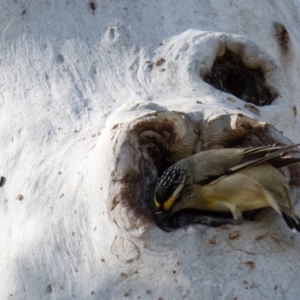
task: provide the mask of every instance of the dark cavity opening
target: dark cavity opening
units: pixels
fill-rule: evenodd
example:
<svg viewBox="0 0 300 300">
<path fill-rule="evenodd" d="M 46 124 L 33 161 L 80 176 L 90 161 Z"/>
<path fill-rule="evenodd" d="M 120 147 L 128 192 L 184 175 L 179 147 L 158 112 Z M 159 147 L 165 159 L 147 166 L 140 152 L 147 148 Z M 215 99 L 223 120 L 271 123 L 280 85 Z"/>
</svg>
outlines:
<svg viewBox="0 0 300 300">
<path fill-rule="evenodd" d="M 248 68 L 237 55 L 227 49 L 224 55 L 217 57 L 209 74 L 204 77 L 204 81 L 221 91 L 234 95 L 242 100 L 259 106 L 270 105 L 276 96 L 276 93 L 272 92 L 265 82 L 264 72 L 259 68 Z"/>
</svg>

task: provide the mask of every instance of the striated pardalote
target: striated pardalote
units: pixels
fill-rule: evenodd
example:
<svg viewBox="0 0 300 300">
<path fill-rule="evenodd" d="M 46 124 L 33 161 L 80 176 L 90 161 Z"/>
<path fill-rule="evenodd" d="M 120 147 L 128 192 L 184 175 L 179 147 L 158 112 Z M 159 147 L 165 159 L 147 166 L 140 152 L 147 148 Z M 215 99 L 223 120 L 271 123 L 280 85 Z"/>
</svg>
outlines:
<svg viewBox="0 0 300 300">
<path fill-rule="evenodd" d="M 271 207 L 278 213 L 282 215 L 289 228 L 300 232 L 300 221 L 294 209 L 290 193 L 290 189 L 287 178 L 277 169 L 286 166 L 299 162 L 300 158 L 295 158 L 285 155 L 299 144 L 289 146 L 265 146 L 253 148 L 240 148 L 209 150 L 203 151 L 185 159 L 179 161 L 165 171 L 159 179 L 155 191 L 154 202 L 160 220 L 169 217 L 178 211 L 186 209 L 194 209 L 218 212 L 231 212 L 236 223 L 241 222 L 243 212 L 267 207 Z"/>
</svg>

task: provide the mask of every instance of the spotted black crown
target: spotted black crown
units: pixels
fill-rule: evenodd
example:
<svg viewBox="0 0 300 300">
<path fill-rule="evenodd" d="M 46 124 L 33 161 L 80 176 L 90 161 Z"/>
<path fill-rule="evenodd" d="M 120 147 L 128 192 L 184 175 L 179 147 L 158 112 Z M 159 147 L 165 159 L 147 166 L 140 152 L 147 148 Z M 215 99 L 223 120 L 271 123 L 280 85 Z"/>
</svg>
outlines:
<svg viewBox="0 0 300 300">
<path fill-rule="evenodd" d="M 168 201 L 172 196 L 174 192 L 178 186 L 186 181 L 186 168 L 181 164 L 175 164 L 166 170 L 159 179 L 156 187 L 155 194 L 155 205 L 157 209 L 162 210 L 166 210 L 164 206 L 164 203 Z"/>
</svg>

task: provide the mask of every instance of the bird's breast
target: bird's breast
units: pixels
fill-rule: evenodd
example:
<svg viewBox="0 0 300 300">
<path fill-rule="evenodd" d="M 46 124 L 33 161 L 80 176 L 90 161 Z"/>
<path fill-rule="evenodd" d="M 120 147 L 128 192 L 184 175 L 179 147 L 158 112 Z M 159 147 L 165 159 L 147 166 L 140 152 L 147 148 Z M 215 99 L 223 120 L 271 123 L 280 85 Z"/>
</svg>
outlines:
<svg viewBox="0 0 300 300">
<path fill-rule="evenodd" d="M 228 212 L 230 211 L 227 206 L 222 204 L 224 202 L 228 202 L 228 201 L 227 197 L 219 193 L 216 193 L 209 188 L 210 187 L 204 186 L 194 185 L 193 188 L 194 195 L 193 208 L 199 209 L 202 210 L 215 211 L 224 212 Z"/>
</svg>

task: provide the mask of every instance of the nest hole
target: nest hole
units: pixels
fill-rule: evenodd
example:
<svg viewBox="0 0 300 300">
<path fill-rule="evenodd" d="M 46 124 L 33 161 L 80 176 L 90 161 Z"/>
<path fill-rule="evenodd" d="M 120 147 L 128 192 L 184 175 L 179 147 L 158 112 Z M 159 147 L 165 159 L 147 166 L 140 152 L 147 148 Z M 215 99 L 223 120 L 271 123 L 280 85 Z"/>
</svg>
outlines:
<svg viewBox="0 0 300 300">
<path fill-rule="evenodd" d="M 173 154 L 174 153 L 169 153 L 166 147 L 157 141 L 141 140 L 140 142 L 143 147 L 147 147 L 148 154 L 157 172 L 157 176 L 156 180 L 152 182 L 152 186 L 149 186 L 142 204 L 144 211 L 149 212 L 151 221 L 156 223 L 163 231 L 171 231 L 188 226 L 192 224 L 205 224 L 210 226 L 217 227 L 225 223 L 229 223 L 234 220 L 231 213 L 207 211 L 188 209 L 179 211 L 161 223 L 157 222 L 155 213 L 156 211 L 153 200 L 155 187 L 158 179 L 166 169 L 176 162 L 170 160 Z M 257 128 L 248 128 L 248 133 L 239 138 L 233 136 L 227 140 L 225 144 L 216 145 L 212 148 L 241 148 L 256 147 L 274 144 L 277 142 L 267 134 L 260 128 L 256 127 Z M 254 221 L 256 214 L 261 210 L 256 210 L 243 213 L 245 220 Z M 225 220 L 225 222 L 216 221 L 219 219 Z M 149 169 L 144 171 L 149 174 Z M 158 161 L 157 157 L 161 158 Z"/>
<path fill-rule="evenodd" d="M 221 223 L 213 220 L 216 218 L 220 218 L 232 220 L 233 218 L 231 213 L 212 212 L 188 209 L 180 211 L 164 221 L 163 223 L 159 224 L 156 219 L 156 210 L 153 199 L 154 199 L 154 193 L 158 178 L 162 175 L 164 171 L 178 161 L 171 160 L 175 153 L 169 151 L 168 146 L 170 142 L 169 137 L 173 135 L 172 128 L 168 128 L 168 131 L 162 131 L 154 136 L 150 134 L 143 137 L 140 136 L 139 143 L 139 148 L 145 154 L 144 161 L 144 197 L 140 203 L 142 212 L 151 222 L 155 222 L 162 229 L 166 231 L 170 231 L 184 227 L 193 224 L 205 224 L 216 227 L 221 225 Z M 261 146 L 264 144 L 256 135 L 249 132 L 248 135 L 238 139 L 229 139 L 226 144 L 222 144 L 221 148 L 232 148 L 256 146 Z"/>
<path fill-rule="evenodd" d="M 167 142 L 164 140 L 165 143 L 162 143 L 162 142 L 158 140 L 152 139 L 148 137 L 149 138 L 143 138 L 140 140 L 139 147 L 145 155 L 147 155 L 151 161 L 156 171 L 157 175 L 157 177 L 160 177 L 166 169 L 176 162 L 177 161 L 172 161 L 171 156 L 171 154 L 167 147 Z"/>
<path fill-rule="evenodd" d="M 245 65 L 240 57 L 226 48 L 225 54 L 221 56 L 217 57 L 210 72 L 202 79 L 216 89 L 229 93 L 246 102 L 254 104 L 258 106 L 270 105 L 276 97 L 276 93 L 271 90 L 271 88 L 266 85 L 264 73 L 261 68 L 250 68 Z"/>
</svg>

